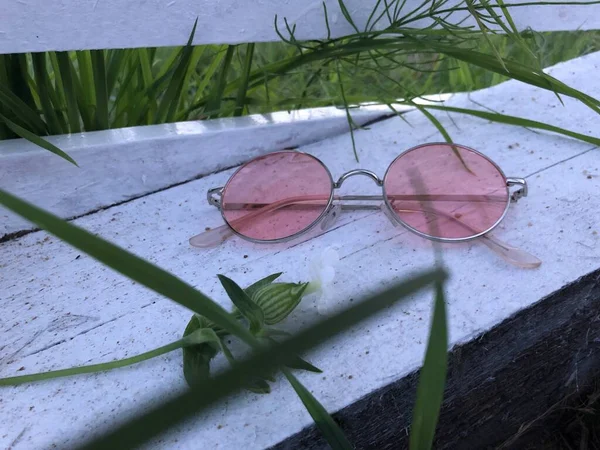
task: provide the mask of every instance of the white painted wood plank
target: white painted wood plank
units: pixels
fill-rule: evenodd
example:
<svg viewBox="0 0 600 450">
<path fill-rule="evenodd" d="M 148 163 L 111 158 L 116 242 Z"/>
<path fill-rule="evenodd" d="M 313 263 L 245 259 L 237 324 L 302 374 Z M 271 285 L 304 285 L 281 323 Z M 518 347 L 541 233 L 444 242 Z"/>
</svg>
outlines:
<svg viewBox="0 0 600 450">
<path fill-rule="evenodd" d="M 454 115 L 437 114 L 457 142 L 477 148 L 492 157 L 510 176 L 527 176 L 531 195 L 512 207 L 497 236 L 539 256 L 545 263 L 533 272 L 510 267 L 477 242 L 445 246 L 445 261 L 453 271 L 448 291 L 451 344 L 467 341 L 544 296 L 600 266 L 598 251 L 600 244 L 600 161 L 599 150 L 581 142 Z M 0 301 L 2 338 L 0 376 L 10 376 L 132 355 L 178 338 L 190 313 L 109 271 L 41 231 L 0 244 Z M 214 275 L 221 272 L 244 284 L 282 269 L 288 281 L 308 278 L 308 261 L 329 245 L 338 246 L 341 257 L 333 298 L 341 305 L 432 263 L 431 244 L 401 229 L 393 228 L 382 214 L 354 212 L 343 215 L 338 228 L 302 243 L 261 246 L 234 239 L 217 249 L 202 251 L 188 247 L 187 238 L 204 227 L 220 224 L 218 212 L 204 203 L 205 188 L 222 184 L 230 173 L 231 169 L 78 219 L 76 223 L 164 267 L 224 304 L 228 303 Z M 110 373 L 59 380 L 42 384 L 2 389 L 0 419 L 7 431 L 0 435 L 0 447 L 8 446 L 23 431 L 15 448 L 66 447 L 80 431 L 89 436 L 99 426 L 110 426 L 121 413 L 131 412 L 156 394 L 176 392 L 184 386 L 179 352 L 157 360 Z M 415 369 L 421 363 L 431 305 L 431 294 L 424 294 L 396 307 L 310 354 L 309 359 L 326 372 L 322 376 L 301 373 L 301 379 L 329 409 L 335 410 Z M 242 394 L 152 444 L 149 448 L 196 448 L 199 441 L 207 448 L 258 449 L 271 445 L 310 423 L 310 418 L 288 386 L 278 381 L 269 396 Z M 322 158 L 336 176 L 351 168 L 366 167 L 380 174 L 399 152 L 419 143 L 440 140 L 439 134 L 423 116 L 413 111 L 406 115 L 410 125 L 395 117 L 356 134 L 362 162 L 356 164 L 345 136 L 337 136 L 307 146 L 303 149 Z M 472 94 L 473 99 L 497 110 L 563 124 L 582 132 L 595 131 L 599 116 L 568 100 L 563 108 L 552 94 L 512 81 L 497 87 Z M 556 66 L 552 75 L 591 94 L 600 90 L 600 80 L 585 76 L 600 68 L 600 53 Z M 314 303 L 304 302 L 286 327 L 293 330 L 315 319 Z M 353 179 L 344 184 L 344 192 L 376 193 L 376 188 L 370 180 Z M 459 94 L 449 102 L 463 106 L 469 99 Z"/>
<path fill-rule="evenodd" d="M 289 112 L 276 112 L 270 114 L 119 129 L 60 136 L 53 136 L 48 139 L 76 160 L 80 167 L 74 166 L 61 158 L 22 139 L 0 141 L 0 187 L 49 210 L 63 218 L 71 218 L 235 165 L 265 152 L 306 144 L 349 130 L 345 110 L 328 107 Z M 0 236 L 32 228 L 31 224 L 0 207 Z M 352 115 L 359 125 L 387 115 L 391 112 L 386 106 L 366 106 L 352 110 Z"/>
<path fill-rule="evenodd" d="M 243 0 L 89 0 L 85 1 L 75 0 L 27 0 L 15 1 L 3 0 L 0 22 L 0 53 L 34 52 L 38 51 L 183 45 L 187 42 L 195 19 L 199 19 L 194 44 L 279 41 L 274 29 L 275 14 L 281 19 L 286 16 L 291 25 L 297 25 L 298 39 L 324 38 L 327 34 L 321 0 L 298 1 L 264 0 L 259 1 Z M 588 6 L 576 6 L 545 5 L 513 8 L 512 13 L 520 30 L 529 27 L 539 31 L 586 29 L 600 28 L 600 5 Z M 326 0 L 332 36 L 340 36 L 354 32 L 341 13 L 337 0 Z M 359 28 L 364 27 L 376 1 L 346 0 L 347 7 Z M 421 4 L 421 0 L 408 0 L 403 10 L 408 12 Z M 526 0 L 515 0 L 511 4 L 524 3 Z M 452 0 L 448 5 L 456 4 L 459 0 Z M 382 1 L 378 11 L 384 11 Z M 418 26 L 427 24 L 419 21 Z"/>
</svg>

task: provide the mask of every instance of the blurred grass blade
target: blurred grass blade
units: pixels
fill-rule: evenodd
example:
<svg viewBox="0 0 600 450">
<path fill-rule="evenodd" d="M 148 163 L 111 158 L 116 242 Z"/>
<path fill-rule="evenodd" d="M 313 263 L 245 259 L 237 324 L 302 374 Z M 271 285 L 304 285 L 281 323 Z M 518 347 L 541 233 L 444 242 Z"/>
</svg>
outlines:
<svg viewBox="0 0 600 450">
<path fill-rule="evenodd" d="M 354 447 L 348 440 L 334 420 L 317 400 L 296 378 L 289 370 L 283 368 L 283 373 L 290 383 L 299 397 L 315 423 L 317 427 L 321 432 L 333 450 L 352 450 Z"/>
<path fill-rule="evenodd" d="M 109 128 L 108 107 L 109 98 L 107 88 L 107 84 L 105 64 L 104 50 L 91 50 L 91 57 L 96 103 L 96 117 L 97 129 L 104 130 Z"/>
<path fill-rule="evenodd" d="M 228 312 L 203 294 L 173 275 L 109 242 L 104 240 L 53 215 L 23 201 L 0 189 L 0 204 L 58 237 L 67 243 L 86 253 L 109 267 L 201 315 L 249 342 L 254 342 L 253 338 L 244 327 L 239 324 Z"/>
<path fill-rule="evenodd" d="M 11 121 L 7 118 L 0 114 L 0 121 L 3 121 L 7 126 L 10 129 L 16 134 L 22 138 L 26 139 L 32 143 L 41 147 L 63 158 L 73 164 L 77 166 L 77 164 L 70 156 L 60 149 L 51 143 L 20 126 Z"/>
<path fill-rule="evenodd" d="M 410 434 L 410 450 L 428 450 L 432 448 L 436 428 L 442 403 L 446 380 L 448 357 L 447 353 L 448 345 L 448 336 L 444 293 L 442 283 L 435 282 L 435 301 L 430 334 L 424 362 L 420 372 Z"/>
<path fill-rule="evenodd" d="M 250 358 L 237 364 L 235 368 L 222 374 L 191 391 L 177 395 L 157 406 L 155 400 L 144 408 L 145 414 L 127 417 L 119 427 L 91 441 L 85 442 L 78 448 L 82 449 L 131 448 L 138 446 L 212 404 L 218 400 L 243 388 L 247 381 L 284 365 L 295 355 L 322 344 L 328 339 L 344 331 L 406 297 L 434 283 L 441 283 L 448 277 L 444 271 L 439 269 L 422 273 L 358 302 L 351 307 L 325 320 L 320 321 L 280 344 L 258 351 Z M 323 407 L 314 403 L 311 407 L 313 411 Z M 339 442 L 329 441 L 330 445 L 335 446 Z M 336 426 L 332 419 L 329 426 Z"/>
</svg>

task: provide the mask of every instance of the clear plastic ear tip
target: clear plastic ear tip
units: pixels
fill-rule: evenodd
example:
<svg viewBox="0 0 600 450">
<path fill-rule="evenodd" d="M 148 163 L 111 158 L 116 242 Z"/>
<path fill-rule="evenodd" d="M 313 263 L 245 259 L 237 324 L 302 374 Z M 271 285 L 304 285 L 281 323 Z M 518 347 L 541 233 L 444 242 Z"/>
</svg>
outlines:
<svg viewBox="0 0 600 450">
<path fill-rule="evenodd" d="M 208 230 L 192 237 L 189 240 L 190 245 L 197 248 L 210 248 L 215 247 L 221 244 L 228 238 L 233 234 L 227 225 L 222 226 Z"/>
<path fill-rule="evenodd" d="M 510 245 L 489 234 L 482 236 L 482 242 L 506 261 L 518 267 L 531 269 L 539 267 L 542 263 L 541 260 L 532 254 L 522 249 Z"/>
</svg>

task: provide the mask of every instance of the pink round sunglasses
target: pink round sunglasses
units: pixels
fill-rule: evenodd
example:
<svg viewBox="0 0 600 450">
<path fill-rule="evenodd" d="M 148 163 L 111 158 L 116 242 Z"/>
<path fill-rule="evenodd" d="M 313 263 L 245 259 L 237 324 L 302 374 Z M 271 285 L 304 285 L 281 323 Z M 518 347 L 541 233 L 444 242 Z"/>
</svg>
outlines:
<svg viewBox="0 0 600 450">
<path fill-rule="evenodd" d="M 531 268 L 539 266 L 541 261 L 529 253 L 500 241 L 489 233 L 504 219 L 510 204 L 527 195 L 527 184 L 523 178 L 508 178 L 496 164 L 480 152 L 458 144 L 432 143 L 414 147 L 401 154 L 391 163 L 382 179 L 369 170 L 357 169 L 345 173 L 335 182 L 326 166 L 314 156 L 296 151 L 280 151 L 260 156 L 242 165 L 230 178 L 224 187 L 210 189 L 207 194 L 208 203 L 220 209 L 225 225 L 206 231 L 191 238 L 190 245 L 201 248 L 212 247 L 235 235 L 254 242 L 270 243 L 290 240 L 307 232 L 320 223 L 322 231 L 330 228 L 343 210 L 383 210 L 394 225 L 400 225 L 425 238 L 445 242 L 463 241 L 478 238 L 507 261 L 520 267 Z M 345 180 L 356 175 L 366 175 L 382 188 L 382 195 L 335 195 L 335 190 L 341 187 Z M 378 204 L 354 204 L 364 200 L 378 202 Z M 508 190 L 513 186 L 519 187 L 513 193 Z"/>
</svg>

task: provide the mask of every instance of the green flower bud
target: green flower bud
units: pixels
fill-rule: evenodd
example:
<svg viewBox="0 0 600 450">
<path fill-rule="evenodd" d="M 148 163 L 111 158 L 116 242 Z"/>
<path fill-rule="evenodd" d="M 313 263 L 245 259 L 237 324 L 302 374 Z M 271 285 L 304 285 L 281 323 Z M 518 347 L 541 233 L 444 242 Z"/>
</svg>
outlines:
<svg viewBox="0 0 600 450">
<path fill-rule="evenodd" d="M 304 293 L 309 283 L 272 283 L 261 287 L 253 293 L 251 300 L 261 308 L 264 314 L 264 323 L 268 325 L 273 325 L 280 322 L 284 319 L 294 310 L 301 300 Z"/>
</svg>

